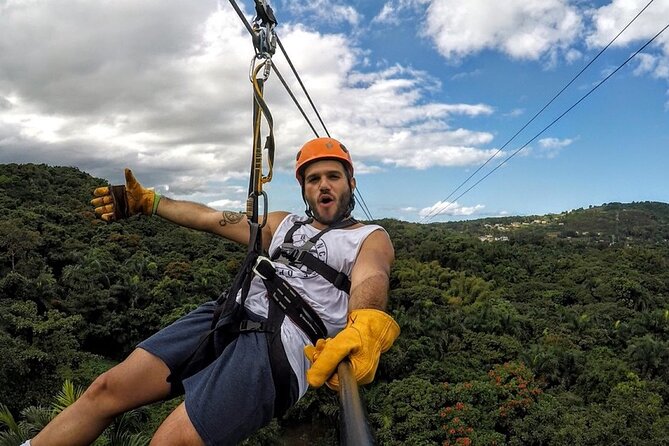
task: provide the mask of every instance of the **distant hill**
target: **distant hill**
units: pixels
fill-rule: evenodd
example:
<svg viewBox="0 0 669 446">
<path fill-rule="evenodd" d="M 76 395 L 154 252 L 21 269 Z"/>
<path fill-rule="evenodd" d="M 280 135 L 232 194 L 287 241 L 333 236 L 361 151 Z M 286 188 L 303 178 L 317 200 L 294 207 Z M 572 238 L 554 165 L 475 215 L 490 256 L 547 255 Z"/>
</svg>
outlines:
<svg viewBox="0 0 669 446">
<path fill-rule="evenodd" d="M 46 204 L 53 204 L 58 203 L 61 207 L 72 210 L 89 206 L 92 190 L 96 187 L 106 184 L 106 180 L 96 178 L 74 167 L 55 167 L 42 164 L 0 164 L 0 206 L 14 209 L 18 207 L 31 208 L 38 208 Z"/>
<path fill-rule="evenodd" d="M 550 237 L 579 239 L 604 242 L 641 241 L 661 242 L 669 240 L 669 204 L 658 202 L 635 202 L 631 203 L 611 203 L 568 211 L 556 214 L 486 218 L 463 221 L 420 225 L 426 228 L 457 231 L 479 237 L 491 236 L 493 240 L 501 237 L 532 233 Z M 43 164 L 0 164 L 0 207 L 14 209 L 18 207 L 37 208 L 56 203 L 69 210 L 91 210 L 89 203 L 93 189 L 108 181 L 94 177 L 76 168 L 47 166 Z M 381 219 L 380 223 L 392 226 L 413 224 L 390 219 Z"/>
<path fill-rule="evenodd" d="M 434 238 L 434 233 L 457 233 L 478 238 L 482 241 L 493 242 L 537 242 L 543 239 L 552 239 L 567 240 L 577 243 L 614 244 L 624 244 L 669 243 L 669 204 L 660 202 L 634 202 L 630 203 L 611 203 L 568 211 L 556 214 L 486 218 L 454 222 L 434 223 L 423 225 L 404 222 L 392 219 L 381 219 L 379 223 L 404 235 L 409 228 L 426 235 L 417 238 L 417 242 L 426 238 Z"/>
<path fill-rule="evenodd" d="M 639 242 L 643 241 L 666 242 L 669 238 L 669 204 L 658 202 L 633 202 L 631 203 L 611 203 L 568 211 L 558 214 L 553 214 L 516 217 L 490 218 L 461 222 L 443 223 L 445 227 L 479 236 L 489 235 L 498 237 L 518 233 L 529 233 L 542 234 L 547 237 L 570 238 L 604 242 Z"/>
</svg>

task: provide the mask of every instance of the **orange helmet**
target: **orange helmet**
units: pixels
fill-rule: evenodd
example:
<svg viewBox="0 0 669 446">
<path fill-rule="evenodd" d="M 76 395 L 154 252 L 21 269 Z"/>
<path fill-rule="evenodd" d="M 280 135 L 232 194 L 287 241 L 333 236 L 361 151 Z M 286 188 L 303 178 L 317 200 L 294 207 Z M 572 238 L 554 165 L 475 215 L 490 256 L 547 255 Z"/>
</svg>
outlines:
<svg viewBox="0 0 669 446">
<path fill-rule="evenodd" d="M 331 159 L 341 161 L 351 176 L 353 176 L 354 169 L 348 149 L 338 141 L 332 138 L 324 137 L 314 139 L 305 143 L 298 153 L 296 159 L 296 164 L 295 171 L 298 182 L 302 185 L 304 178 L 304 169 L 309 162 L 320 160 Z"/>
</svg>

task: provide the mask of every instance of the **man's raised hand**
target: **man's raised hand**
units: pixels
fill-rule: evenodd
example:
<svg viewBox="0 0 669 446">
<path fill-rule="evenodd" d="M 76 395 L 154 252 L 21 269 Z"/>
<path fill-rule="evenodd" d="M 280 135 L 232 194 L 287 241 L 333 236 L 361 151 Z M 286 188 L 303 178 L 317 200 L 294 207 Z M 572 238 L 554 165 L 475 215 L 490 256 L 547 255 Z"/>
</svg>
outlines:
<svg viewBox="0 0 669 446">
<path fill-rule="evenodd" d="M 95 213 L 100 216 L 103 221 L 111 221 L 124 219 L 136 214 L 153 215 L 157 206 L 160 197 L 151 189 L 144 188 L 136 179 L 129 168 L 125 168 L 125 175 L 126 185 L 107 186 L 96 188 L 93 193 L 95 198 L 91 200 L 91 204 L 95 207 Z"/>
</svg>

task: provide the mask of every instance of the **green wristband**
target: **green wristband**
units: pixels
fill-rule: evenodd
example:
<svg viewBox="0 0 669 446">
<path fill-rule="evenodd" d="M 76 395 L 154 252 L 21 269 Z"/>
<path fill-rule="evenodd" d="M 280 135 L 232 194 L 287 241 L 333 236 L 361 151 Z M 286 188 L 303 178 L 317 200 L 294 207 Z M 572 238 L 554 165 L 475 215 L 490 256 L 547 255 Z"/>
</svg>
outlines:
<svg viewBox="0 0 669 446">
<path fill-rule="evenodd" d="M 155 215 L 157 211 L 158 205 L 162 196 L 157 193 L 155 193 L 154 196 L 153 206 L 151 216 Z"/>
</svg>

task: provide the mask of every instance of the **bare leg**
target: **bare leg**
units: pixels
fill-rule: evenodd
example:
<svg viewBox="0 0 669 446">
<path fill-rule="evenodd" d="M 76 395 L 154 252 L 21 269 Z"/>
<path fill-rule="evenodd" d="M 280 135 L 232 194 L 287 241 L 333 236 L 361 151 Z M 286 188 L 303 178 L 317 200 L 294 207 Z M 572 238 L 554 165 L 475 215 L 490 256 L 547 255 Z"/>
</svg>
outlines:
<svg viewBox="0 0 669 446">
<path fill-rule="evenodd" d="M 165 380 L 169 375 L 169 369 L 160 359 L 144 350 L 136 349 L 124 361 L 98 377 L 77 401 L 62 412 L 43 429 L 31 442 L 31 446 L 83 446 L 91 444 L 104 430 L 113 421 L 114 417 L 128 410 L 166 398 L 170 392 L 170 384 Z"/>
<path fill-rule="evenodd" d="M 205 444 L 195 429 L 187 414 L 184 403 L 181 403 L 163 422 L 153 436 L 150 446 L 204 446 Z"/>
</svg>

